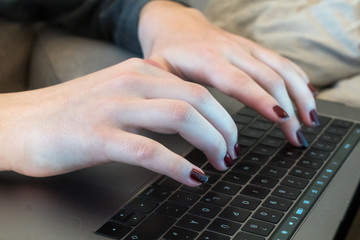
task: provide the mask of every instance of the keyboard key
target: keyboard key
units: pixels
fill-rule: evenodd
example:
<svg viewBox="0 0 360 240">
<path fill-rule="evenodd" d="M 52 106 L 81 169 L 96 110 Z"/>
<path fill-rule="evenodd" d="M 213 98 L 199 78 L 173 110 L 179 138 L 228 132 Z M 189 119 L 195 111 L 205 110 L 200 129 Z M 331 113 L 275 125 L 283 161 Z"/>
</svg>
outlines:
<svg viewBox="0 0 360 240">
<path fill-rule="evenodd" d="M 182 205 L 189 206 L 193 205 L 199 198 L 201 196 L 194 194 L 190 193 L 181 191 L 178 191 L 172 195 L 168 200 Z"/>
<path fill-rule="evenodd" d="M 173 217 L 177 217 L 176 218 L 181 216 L 189 209 L 187 208 L 189 207 L 178 204 L 170 202 L 165 202 L 155 211 L 162 214 Z"/>
<path fill-rule="evenodd" d="M 265 131 L 269 130 L 273 125 L 271 122 L 267 122 L 258 120 L 255 120 L 254 122 L 250 124 L 250 127 L 253 128 Z"/>
<path fill-rule="evenodd" d="M 265 238 L 258 236 L 253 235 L 245 232 L 240 232 L 235 236 L 234 240 L 265 240 Z"/>
<path fill-rule="evenodd" d="M 264 155 L 251 152 L 245 156 L 242 160 L 242 161 L 247 162 L 248 162 L 261 165 L 265 163 L 269 158 L 269 157 Z"/>
<path fill-rule="evenodd" d="M 233 167 L 233 171 L 235 171 L 243 174 L 252 175 L 256 173 L 260 168 L 258 165 L 246 162 L 239 162 Z"/>
<path fill-rule="evenodd" d="M 139 224 L 125 239 L 127 240 L 138 239 L 142 239 L 149 240 L 158 239 L 162 233 L 163 234 L 175 221 L 175 218 L 172 218 L 167 216 L 154 213 L 155 214 L 152 214 Z"/>
<path fill-rule="evenodd" d="M 247 185 L 241 192 L 241 194 L 246 195 L 251 197 L 260 199 L 264 199 L 270 191 L 271 190 L 260 187 L 252 185 Z"/>
<path fill-rule="evenodd" d="M 265 176 L 277 178 L 280 178 L 284 176 L 287 171 L 287 170 L 282 168 L 271 166 L 265 166 L 260 172 L 259 174 Z"/>
<path fill-rule="evenodd" d="M 295 162 L 295 160 L 287 159 L 282 158 L 278 156 L 275 156 L 268 164 L 269 166 L 273 166 L 287 169 L 291 168 Z"/>
<path fill-rule="evenodd" d="M 282 182 L 281 181 L 281 185 L 283 185 L 299 189 L 304 189 L 308 183 L 310 181 L 304 180 L 306 179 L 299 178 L 292 176 L 286 176 Z"/>
<path fill-rule="evenodd" d="M 243 174 L 237 172 L 231 171 L 232 172 L 228 172 L 223 178 L 224 181 L 232 182 L 232 183 L 244 185 L 245 184 L 250 180 L 251 176 Z"/>
<path fill-rule="evenodd" d="M 125 236 L 132 228 L 127 226 L 123 225 L 113 222 L 106 222 L 98 231 L 97 229 L 96 234 L 112 238 L 119 239 Z"/>
<path fill-rule="evenodd" d="M 300 160 L 299 161 L 297 165 L 303 167 L 312 169 L 316 170 L 320 169 L 321 165 L 322 167 L 323 162 L 319 160 L 313 159 L 308 159 L 304 158 Z"/>
<path fill-rule="evenodd" d="M 244 231 L 260 235 L 261 236 L 268 236 L 274 227 L 274 225 L 272 224 L 252 219 L 248 221 L 242 229 Z"/>
<path fill-rule="evenodd" d="M 140 221 L 146 217 L 146 215 L 142 213 L 134 212 L 128 216 L 123 222 L 123 224 L 130 226 L 136 226 Z"/>
<path fill-rule="evenodd" d="M 177 189 L 181 184 L 175 180 L 165 176 L 163 176 L 157 181 L 152 186 L 159 187 L 166 190 L 173 191 Z"/>
<path fill-rule="evenodd" d="M 262 207 L 258 209 L 253 216 L 253 218 L 254 218 L 268 222 L 273 223 L 278 223 L 281 219 L 283 216 L 285 214 L 279 211 L 274 210 Z"/>
<path fill-rule="evenodd" d="M 199 216 L 209 218 L 213 218 L 219 213 L 221 209 L 220 207 L 204 203 L 197 203 L 190 211 L 189 213 Z"/>
<path fill-rule="evenodd" d="M 258 140 L 254 138 L 244 137 L 246 136 L 241 136 L 238 141 L 241 147 L 245 147 L 243 146 L 249 147 L 253 146 L 257 141 Z"/>
<path fill-rule="evenodd" d="M 201 231 L 207 226 L 210 221 L 209 219 L 204 218 L 197 216 L 188 214 L 181 218 L 177 224 L 177 226 L 192 230 L 197 231 Z"/>
<path fill-rule="evenodd" d="M 316 171 L 314 170 L 301 167 L 295 166 L 290 172 L 289 174 L 293 176 L 299 177 L 301 178 L 312 179 L 313 177 L 316 173 Z"/>
<path fill-rule="evenodd" d="M 273 147 L 272 147 L 265 145 L 259 144 L 251 151 L 254 153 L 261 154 L 266 156 L 270 156 L 274 154 L 277 149 Z"/>
<path fill-rule="evenodd" d="M 253 117 L 249 116 L 242 115 L 240 114 L 236 114 L 233 118 L 234 122 L 244 124 L 246 125 L 250 123 L 253 119 Z"/>
<path fill-rule="evenodd" d="M 302 191 L 293 188 L 280 185 L 272 192 L 272 195 L 284 198 L 291 200 L 295 200 L 299 195 L 301 192 Z"/>
<path fill-rule="evenodd" d="M 203 166 L 207 161 L 207 157 L 206 156 L 203 152 L 198 149 L 195 149 L 189 153 L 185 158 L 194 164 L 199 167 Z"/>
<path fill-rule="evenodd" d="M 285 140 L 286 138 L 281 129 L 276 127 L 275 129 L 274 127 L 274 129 L 270 131 L 269 136 L 280 139 Z"/>
<path fill-rule="evenodd" d="M 261 144 L 266 145 L 268 146 L 277 148 L 281 146 L 284 142 L 284 140 L 279 139 L 272 137 L 266 137 L 260 141 Z"/>
<path fill-rule="evenodd" d="M 292 204 L 292 201 L 281 198 L 276 197 L 272 196 L 270 196 L 264 201 L 263 206 L 277 210 L 283 211 L 287 211 Z"/>
<path fill-rule="evenodd" d="M 205 193 L 210 189 L 211 185 L 206 183 L 204 184 L 199 185 L 201 186 L 193 187 L 187 186 L 185 185 L 181 187 L 181 191 L 182 190 L 193 193 L 201 195 Z"/>
<path fill-rule="evenodd" d="M 240 225 L 240 223 L 235 222 L 220 218 L 217 218 L 212 222 L 208 228 L 208 229 L 218 233 L 221 233 L 227 235 L 233 235 L 239 229 Z"/>
<path fill-rule="evenodd" d="M 347 133 L 348 129 L 346 128 L 338 127 L 334 125 L 330 125 L 326 130 L 327 133 L 329 133 L 337 135 L 343 136 Z"/>
<path fill-rule="evenodd" d="M 213 191 L 230 195 L 234 195 L 242 188 L 240 187 L 242 186 L 231 183 L 223 181 L 219 181 L 212 189 Z"/>
<path fill-rule="evenodd" d="M 308 150 L 305 155 L 306 158 L 311 159 L 321 160 L 323 161 L 327 159 L 329 157 L 330 153 L 328 152 L 323 151 L 313 148 L 312 148 Z"/>
<path fill-rule="evenodd" d="M 129 209 L 143 213 L 149 213 L 153 210 L 158 206 L 158 203 L 147 200 L 146 199 L 136 198 L 127 205 L 126 208 Z"/>
<path fill-rule="evenodd" d="M 195 239 L 195 238 L 198 234 L 198 233 L 193 231 L 177 227 L 174 227 L 169 230 L 164 237 L 164 239 L 173 240 L 182 240 L 191 239 Z"/>
<path fill-rule="evenodd" d="M 279 180 L 278 180 L 274 178 L 258 175 L 251 181 L 252 184 L 257 185 L 262 187 L 271 188 L 275 187 Z"/>
<path fill-rule="evenodd" d="M 259 115 L 258 114 L 254 109 L 247 107 L 242 108 L 239 112 L 239 114 L 242 113 L 240 114 L 246 115 L 251 117 L 255 117 Z"/>
<path fill-rule="evenodd" d="M 238 222 L 243 222 L 250 216 L 251 212 L 251 211 L 239 208 L 237 207 L 229 206 L 223 210 L 219 216 L 223 218 Z"/>
<path fill-rule="evenodd" d="M 243 130 L 240 133 L 240 139 L 241 137 L 242 136 L 249 137 L 257 139 L 261 138 L 265 133 L 264 131 L 251 128 L 247 128 Z"/>
<path fill-rule="evenodd" d="M 162 202 L 163 201 L 170 196 L 171 192 L 166 190 L 165 190 L 155 187 L 152 186 L 147 189 L 140 194 L 140 197 L 143 198 L 158 202 Z"/>
<path fill-rule="evenodd" d="M 197 238 L 197 240 L 230 240 L 230 237 L 226 236 L 216 233 L 208 231 L 203 232 L 200 236 L 200 237 Z"/>
<path fill-rule="evenodd" d="M 339 127 L 346 128 L 352 128 L 350 127 L 354 124 L 353 123 L 348 121 L 337 119 L 336 119 L 332 122 L 331 126 L 332 125 Z"/>
<path fill-rule="evenodd" d="M 303 149 L 292 146 L 288 144 L 282 149 L 281 149 L 277 155 L 287 160 L 288 159 L 296 160 L 297 159 L 302 155 L 303 151 Z"/>
<path fill-rule="evenodd" d="M 256 199 L 241 195 L 237 196 L 230 204 L 233 206 L 239 207 L 244 209 L 253 210 L 259 205 L 261 201 Z"/>
<path fill-rule="evenodd" d="M 218 206 L 224 206 L 231 200 L 231 196 L 229 196 L 224 194 L 213 192 L 208 192 L 202 199 L 203 203 L 204 202 Z"/>
<path fill-rule="evenodd" d="M 340 142 L 342 138 L 342 136 L 336 135 L 335 134 L 327 133 L 326 132 L 322 134 L 319 139 L 325 141 L 332 143 L 335 143 L 336 144 Z"/>
<path fill-rule="evenodd" d="M 335 144 L 324 141 L 318 140 L 318 141 L 314 143 L 312 147 L 316 149 L 317 149 L 330 152 L 334 150 L 336 146 Z"/>
</svg>

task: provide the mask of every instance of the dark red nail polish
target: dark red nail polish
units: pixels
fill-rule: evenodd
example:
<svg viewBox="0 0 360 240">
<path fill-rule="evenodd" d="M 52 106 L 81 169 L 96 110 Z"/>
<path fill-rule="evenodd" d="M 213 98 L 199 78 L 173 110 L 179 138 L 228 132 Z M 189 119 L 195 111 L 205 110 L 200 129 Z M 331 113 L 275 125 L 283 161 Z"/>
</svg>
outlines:
<svg viewBox="0 0 360 240">
<path fill-rule="evenodd" d="M 314 88 L 312 84 L 308 83 L 308 87 L 312 93 L 314 97 L 315 96 L 318 94 L 318 91 Z"/>
<path fill-rule="evenodd" d="M 302 130 L 298 130 L 296 133 L 298 140 L 304 147 L 308 147 L 309 146 L 308 142 L 305 137 L 301 131 Z"/>
<path fill-rule="evenodd" d="M 241 154 L 241 149 L 239 143 L 236 143 L 234 147 L 235 152 L 238 158 Z"/>
<path fill-rule="evenodd" d="M 190 174 L 190 178 L 195 181 L 199 183 L 205 183 L 207 182 L 209 177 L 203 173 L 196 169 L 192 169 L 191 173 Z"/>
<path fill-rule="evenodd" d="M 320 125 L 320 121 L 316 110 L 315 109 L 311 111 L 310 112 L 310 117 L 313 122 L 315 125 L 315 126 L 319 126 Z"/>
<path fill-rule="evenodd" d="M 233 159 L 232 158 L 228 152 L 224 158 L 225 164 L 227 167 L 231 167 L 234 163 Z"/>
<path fill-rule="evenodd" d="M 282 108 L 278 105 L 277 105 L 273 107 L 274 112 L 276 113 L 278 117 L 284 119 L 289 117 L 289 116 L 283 108 Z"/>
</svg>

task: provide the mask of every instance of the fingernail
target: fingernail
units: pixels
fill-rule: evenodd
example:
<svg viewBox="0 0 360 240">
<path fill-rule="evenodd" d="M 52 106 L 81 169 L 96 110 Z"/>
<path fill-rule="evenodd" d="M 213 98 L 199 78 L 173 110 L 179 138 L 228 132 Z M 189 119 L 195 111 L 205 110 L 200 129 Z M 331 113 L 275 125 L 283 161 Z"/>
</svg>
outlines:
<svg viewBox="0 0 360 240">
<path fill-rule="evenodd" d="M 228 168 L 232 166 L 234 163 L 234 162 L 232 158 L 228 152 L 224 158 L 225 164 Z"/>
<path fill-rule="evenodd" d="M 241 154 L 241 149 L 239 143 L 236 143 L 234 147 L 235 152 L 238 158 Z"/>
<path fill-rule="evenodd" d="M 190 174 L 190 178 L 196 182 L 201 183 L 205 183 L 207 182 L 209 177 L 203 173 L 196 169 L 192 169 L 191 173 Z"/>
<path fill-rule="evenodd" d="M 315 96 L 319 93 L 318 92 L 311 83 L 308 83 L 308 88 L 309 88 L 313 95 L 314 96 Z"/>
<path fill-rule="evenodd" d="M 305 137 L 301 131 L 302 130 L 298 130 L 296 133 L 298 140 L 304 147 L 308 147 L 309 146 L 308 142 Z"/>
<path fill-rule="evenodd" d="M 282 108 L 278 105 L 277 105 L 273 107 L 274 112 L 276 113 L 278 117 L 284 119 L 289 117 L 289 116 L 283 108 Z"/>
<path fill-rule="evenodd" d="M 313 122 L 315 125 L 315 126 L 319 126 L 320 124 L 320 123 L 317 112 L 314 108 L 314 110 L 310 111 L 310 117 Z"/>
</svg>

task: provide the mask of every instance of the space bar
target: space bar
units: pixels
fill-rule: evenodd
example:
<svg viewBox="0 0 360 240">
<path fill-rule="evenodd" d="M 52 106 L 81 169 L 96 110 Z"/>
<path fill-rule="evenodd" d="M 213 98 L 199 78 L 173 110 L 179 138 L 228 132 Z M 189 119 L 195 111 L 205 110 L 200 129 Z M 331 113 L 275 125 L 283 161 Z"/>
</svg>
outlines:
<svg viewBox="0 0 360 240">
<path fill-rule="evenodd" d="M 175 221 L 175 219 L 167 216 L 154 213 L 148 217 L 135 228 L 125 239 L 134 240 L 132 239 L 143 240 L 155 240 L 159 238 Z"/>
</svg>

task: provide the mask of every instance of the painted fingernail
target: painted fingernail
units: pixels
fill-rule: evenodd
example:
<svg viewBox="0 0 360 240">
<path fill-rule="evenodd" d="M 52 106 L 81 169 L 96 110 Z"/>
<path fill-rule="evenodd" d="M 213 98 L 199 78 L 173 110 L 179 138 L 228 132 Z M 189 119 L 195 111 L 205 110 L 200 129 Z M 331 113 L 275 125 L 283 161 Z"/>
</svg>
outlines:
<svg viewBox="0 0 360 240">
<path fill-rule="evenodd" d="M 311 111 L 310 112 L 310 117 L 313 122 L 315 126 L 319 126 L 320 124 L 319 118 L 316 110 L 315 109 Z"/>
<path fill-rule="evenodd" d="M 228 152 L 224 158 L 225 164 L 227 167 L 231 167 L 234 163 L 233 159 L 232 158 Z"/>
<path fill-rule="evenodd" d="M 298 140 L 304 147 L 308 147 L 309 146 L 308 142 L 305 137 L 301 131 L 302 130 L 298 130 L 296 133 Z"/>
<path fill-rule="evenodd" d="M 235 152 L 238 158 L 241 154 L 241 149 L 239 143 L 236 143 L 234 147 Z"/>
<path fill-rule="evenodd" d="M 318 92 L 315 88 L 311 83 L 308 83 L 308 87 L 312 93 L 314 97 L 315 96 L 319 93 Z"/>
<path fill-rule="evenodd" d="M 196 169 L 192 169 L 191 173 L 190 174 L 190 178 L 194 181 L 200 183 L 205 183 L 207 182 L 209 177 L 200 171 Z"/>
<path fill-rule="evenodd" d="M 278 105 L 277 105 L 273 107 L 274 112 L 276 113 L 278 117 L 284 119 L 289 117 L 289 116 L 283 108 L 282 108 Z"/>
</svg>

